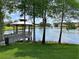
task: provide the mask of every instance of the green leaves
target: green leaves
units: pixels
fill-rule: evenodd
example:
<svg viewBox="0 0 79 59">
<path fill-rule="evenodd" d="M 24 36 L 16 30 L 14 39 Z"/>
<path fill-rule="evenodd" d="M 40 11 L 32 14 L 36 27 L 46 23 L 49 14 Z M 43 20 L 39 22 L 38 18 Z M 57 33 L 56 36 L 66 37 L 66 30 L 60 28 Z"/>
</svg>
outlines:
<svg viewBox="0 0 79 59">
<path fill-rule="evenodd" d="M 67 22 L 66 25 L 67 25 L 66 29 L 68 30 L 72 29 L 76 29 L 77 28 L 74 23 L 70 22 Z"/>
<path fill-rule="evenodd" d="M 67 0 L 68 4 L 72 7 L 75 8 L 79 8 L 79 1 L 78 3 L 79 0 Z"/>
</svg>

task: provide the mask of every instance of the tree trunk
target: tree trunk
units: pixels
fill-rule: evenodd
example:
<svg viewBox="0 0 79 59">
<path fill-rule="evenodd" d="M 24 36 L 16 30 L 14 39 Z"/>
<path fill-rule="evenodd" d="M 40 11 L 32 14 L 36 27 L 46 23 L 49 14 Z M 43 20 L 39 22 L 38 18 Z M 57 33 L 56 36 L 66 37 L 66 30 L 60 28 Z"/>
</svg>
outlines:
<svg viewBox="0 0 79 59">
<path fill-rule="evenodd" d="M 4 40 L 3 39 L 3 25 L 4 27 L 3 18 L 4 16 L 2 12 L 1 11 L 0 9 L 0 41 Z"/>
<path fill-rule="evenodd" d="M 25 14 L 24 15 L 24 40 L 26 40 L 25 35 L 26 37 L 25 33 L 26 33 L 25 29 L 26 31 L 26 25 Z"/>
<path fill-rule="evenodd" d="M 33 18 L 33 28 L 34 26 L 33 33 L 33 41 L 34 43 L 36 39 L 35 34 L 35 15 Z"/>
<path fill-rule="evenodd" d="M 43 22 L 44 24 L 43 33 L 42 44 L 45 44 L 45 40 L 46 34 L 46 10 L 43 18 Z"/>
<path fill-rule="evenodd" d="M 64 0 L 63 1 L 62 12 L 62 18 L 61 22 L 60 31 L 59 39 L 58 43 L 61 44 L 61 40 L 62 34 L 62 28 L 64 16 Z"/>
<path fill-rule="evenodd" d="M 34 26 L 33 31 L 33 41 L 34 43 L 36 39 L 35 34 L 35 7 L 33 7 L 33 28 Z"/>
<path fill-rule="evenodd" d="M 61 44 L 61 40 L 62 34 L 62 30 L 63 18 L 62 19 L 60 29 L 59 41 L 58 43 Z"/>
<path fill-rule="evenodd" d="M 0 41 L 4 40 L 3 39 L 3 26 L 4 25 L 0 24 Z"/>
<path fill-rule="evenodd" d="M 45 44 L 45 40 L 46 32 L 46 19 L 43 20 L 44 26 L 43 33 L 42 44 Z"/>
<path fill-rule="evenodd" d="M 25 31 L 26 30 L 26 14 L 25 11 L 27 10 L 25 9 L 25 5 L 24 5 L 24 42 L 27 39 L 25 37 L 26 36 L 25 33 L 27 32 Z M 25 4 L 25 3 L 24 3 Z"/>
</svg>

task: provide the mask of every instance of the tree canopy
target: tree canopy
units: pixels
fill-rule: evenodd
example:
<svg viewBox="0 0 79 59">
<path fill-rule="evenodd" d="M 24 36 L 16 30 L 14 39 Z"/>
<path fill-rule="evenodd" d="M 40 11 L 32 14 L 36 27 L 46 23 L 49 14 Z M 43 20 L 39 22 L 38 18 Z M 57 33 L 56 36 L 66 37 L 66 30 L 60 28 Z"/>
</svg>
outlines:
<svg viewBox="0 0 79 59">
<path fill-rule="evenodd" d="M 68 3 L 71 7 L 75 8 L 79 8 L 79 0 L 67 0 Z"/>
</svg>

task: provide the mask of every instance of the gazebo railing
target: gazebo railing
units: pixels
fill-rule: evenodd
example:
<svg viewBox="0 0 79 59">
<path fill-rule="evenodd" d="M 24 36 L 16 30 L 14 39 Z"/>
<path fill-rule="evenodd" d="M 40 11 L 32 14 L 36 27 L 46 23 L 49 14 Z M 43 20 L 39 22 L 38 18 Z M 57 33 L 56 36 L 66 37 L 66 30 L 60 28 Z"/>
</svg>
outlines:
<svg viewBox="0 0 79 59">
<path fill-rule="evenodd" d="M 6 36 L 7 37 L 9 38 L 9 42 L 11 43 L 15 43 L 14 42 L 22 39 L 23 40 L 25 38 L 30 38 L 31 40 L 32 36 L 32 32 L 26 32 L 24 36 L 24 33 L 20 33 L 20 32 L 17 34 L 15 33 L 4 35 L 4 40 Z"/>
</svg>

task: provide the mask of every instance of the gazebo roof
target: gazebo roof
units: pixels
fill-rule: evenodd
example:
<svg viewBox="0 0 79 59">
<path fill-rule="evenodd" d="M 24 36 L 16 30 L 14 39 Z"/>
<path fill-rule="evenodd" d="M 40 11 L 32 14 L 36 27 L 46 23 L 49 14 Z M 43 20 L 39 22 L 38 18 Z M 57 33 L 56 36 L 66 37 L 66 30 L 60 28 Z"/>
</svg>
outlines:
<svg viewBox="0 0 79 59">
<path fill-rule="evenodd" d="M 10 24 L 15 26 L 18 25 L 23 25 L 30 26 L 34 24 L 30 21 L 26 21 L 24 25 L 24 21 L 19 21 L 17 22 L 12 23 Z"/>
</svg>

